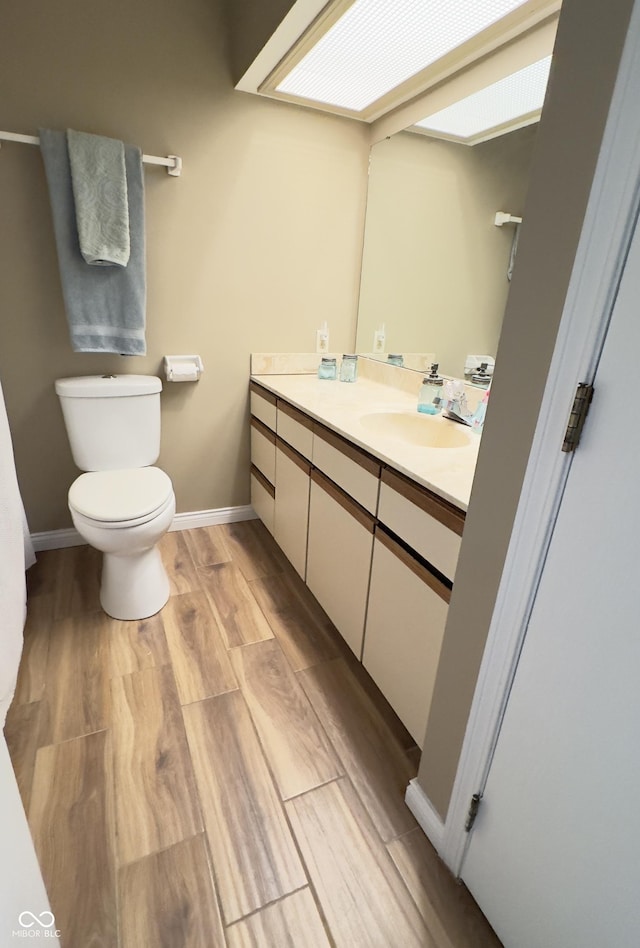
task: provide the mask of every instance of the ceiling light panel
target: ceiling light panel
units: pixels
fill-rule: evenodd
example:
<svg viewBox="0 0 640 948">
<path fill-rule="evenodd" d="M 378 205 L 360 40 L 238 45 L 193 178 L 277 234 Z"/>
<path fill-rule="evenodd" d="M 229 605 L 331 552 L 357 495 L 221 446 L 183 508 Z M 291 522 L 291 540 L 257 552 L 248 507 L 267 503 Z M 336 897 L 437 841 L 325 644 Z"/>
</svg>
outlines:
<svg viewBox="0 0 640 948">
<path fill-rule="evenodd" d="M 551 55 L 499 81 L 416 123 L 419 128 L 461 139 L 471 139 L 486 131 L 495 128 L 542 109 L 551 63 Z"/>
<path fill-rule="evenodd" d="M 525 0 L 392 0 L 357 0 L 277 86 L 277 91 L 359 112 L 400 84 L 524 4 Z"/>
</svg>

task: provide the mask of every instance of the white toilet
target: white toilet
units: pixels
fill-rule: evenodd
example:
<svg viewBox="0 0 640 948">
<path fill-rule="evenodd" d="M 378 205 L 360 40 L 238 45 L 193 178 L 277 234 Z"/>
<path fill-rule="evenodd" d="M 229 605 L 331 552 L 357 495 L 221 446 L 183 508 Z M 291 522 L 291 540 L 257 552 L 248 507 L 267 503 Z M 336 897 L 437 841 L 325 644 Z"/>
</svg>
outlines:
<svg viewBox="0 0 640 948">
<path fill-rule="evenodd" d="M 117 619 L 136 620 L 158 613 L 169 597 L 169 581 L 157 547 L 158 542 L 171 525 L 175 512 L 175 498 L 170 477 L 153 465 L 160 451 L 160 403 L 161 379 L 152 376 L 122 375 L 118 376 L 90 376 L 62 379 L 55 382 L 75 463 L 83 472 L 70 487 L 68 501 L 74 525 L 86 542 L 104 553 L 100 599 L 104 612 Z"/>
</svg>

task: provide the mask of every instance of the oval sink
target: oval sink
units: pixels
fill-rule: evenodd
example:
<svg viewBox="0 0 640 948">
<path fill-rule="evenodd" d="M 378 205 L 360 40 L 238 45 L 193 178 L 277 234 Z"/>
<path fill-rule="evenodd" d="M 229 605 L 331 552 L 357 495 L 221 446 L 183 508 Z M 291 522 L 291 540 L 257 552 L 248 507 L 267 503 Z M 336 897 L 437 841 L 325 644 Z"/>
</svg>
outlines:
<svg viewBox="0 0 640 948">
<path fill-rule="evenodd" d="M 370 413 L 361 417 L 360 421 L 364 428 L 375 434 L 417 446 L 432 448 L 458 448 L 470 446 L 472 436 L 471 432 L 455 422 L 449 421 L 440 416 L 434 417 L 414 412 L 391 411 Z"/>
</svg>

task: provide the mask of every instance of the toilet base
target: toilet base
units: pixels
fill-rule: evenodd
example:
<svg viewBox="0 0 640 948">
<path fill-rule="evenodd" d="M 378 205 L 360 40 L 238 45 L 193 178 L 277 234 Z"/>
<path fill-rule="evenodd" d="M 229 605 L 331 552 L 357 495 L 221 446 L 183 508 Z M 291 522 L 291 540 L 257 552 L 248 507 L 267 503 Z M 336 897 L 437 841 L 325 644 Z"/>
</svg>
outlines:
<svg viewBox="0 0 640 948">
<path fill-rule="evenodd" d="M 100 602 L 104 611 L 113 618 L 121 620 L 137 620 L 146 618 L 157 613 L 167 602 L 170 592 L 170 584 L 157 546 L 150 549 L 130 555 L 121 555 L 105 552 L 103 556 L 102 577 L 100 596 Z"/>
</svg>

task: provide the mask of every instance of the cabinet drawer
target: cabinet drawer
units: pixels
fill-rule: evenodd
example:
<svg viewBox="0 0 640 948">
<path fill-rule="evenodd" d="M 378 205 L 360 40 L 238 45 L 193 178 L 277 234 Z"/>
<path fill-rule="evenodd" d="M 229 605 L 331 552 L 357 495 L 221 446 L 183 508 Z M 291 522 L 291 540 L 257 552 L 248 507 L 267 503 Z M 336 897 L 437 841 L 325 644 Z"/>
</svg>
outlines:
<svg viewBox="0 0 640 948">
<path fill-rule="evenodd" d="M 254 510 L 257 515 L 272 535 L 274 530 L 275 489 L 258 469 L 252 465 L 251 468 L 251 503 Z"/>
<path fill-rule="evenodd" d="M 279 399 L 277 410 L 277 434 L 281 438 L 308 460 L 312 459 L 313 431 L 313 421 L 306 415 L 287 403 Z"/>
<path fill-rule="evenodd" d="M 322 426 L 314 424 L 313 464 L 344 490 L 369 512 L 375 515 L 377 508 L 381 464 L 353 445 Z"/>
<path fill-rule="evenodd" d="M 318 472 L 313 470 L 311 476 L 307 573 L 307 584 L 355 655 L 361 658 L 373 541 L 373 518 Z"/>
<path fill-rule="evenodd" d="M 276 443 L 276 493 L 274 523 L 274 538 L 301 577 L 305 580 L 307 559 L 307 535 L 309 508 L 310 465 L 300 455 L 278 439 Z"/>
<path fill-rule="evenodd" d="M 271 484 L 275 484 L 275 451 L 276 435 L 260 421 L 251 417 L 251 463 L 258 468 Z"/>
<path fill-rule="evenodd" d="M 250 413 L 261 421 L 269 428 L 273 431 L 276 431 L 277 416 L 276 411 L 276 396 L 252 381 L 250 384 Z"/>
<path fill-rule="evenodd" d="M 392 471 L 385 469 L 382 473 L 378 511 L 378 519 L 446 577 L 453 581 L 458 558 L 464 521 L 463 513 L 425 489 Z"/>
<path fill-rule="evenodd" d="M 448 608 L 448 590 L 419 563 L 382 531 L 377 530 L 374 545 L 371 580 L 363 656 L 363 664 L 419 746 L 423 744 L 442 644 Z"/>
</svg>

